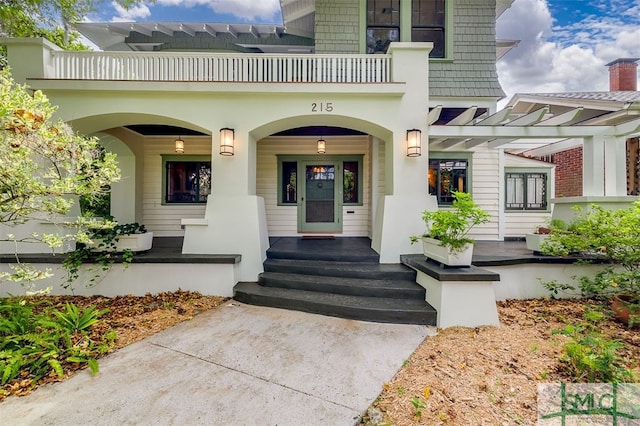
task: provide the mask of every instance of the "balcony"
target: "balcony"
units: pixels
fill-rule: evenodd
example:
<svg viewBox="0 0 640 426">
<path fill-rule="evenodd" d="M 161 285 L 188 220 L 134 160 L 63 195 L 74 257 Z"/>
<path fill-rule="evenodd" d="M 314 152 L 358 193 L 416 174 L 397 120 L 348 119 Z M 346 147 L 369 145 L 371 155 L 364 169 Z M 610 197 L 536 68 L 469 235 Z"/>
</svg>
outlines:
<svg viewBox="0 0 640 426">
<path fill-rule="evenodd" d="M 265 83 L 385 83 L 390 82 L 390 55 L 280 55 L 258 54 L 221 54 L 166 52 L 81 52 L 56 50 L 51 52 L 51 69 L 44 78 L 72 80 L 148 81 L 218 82 Z"/>
</svg>

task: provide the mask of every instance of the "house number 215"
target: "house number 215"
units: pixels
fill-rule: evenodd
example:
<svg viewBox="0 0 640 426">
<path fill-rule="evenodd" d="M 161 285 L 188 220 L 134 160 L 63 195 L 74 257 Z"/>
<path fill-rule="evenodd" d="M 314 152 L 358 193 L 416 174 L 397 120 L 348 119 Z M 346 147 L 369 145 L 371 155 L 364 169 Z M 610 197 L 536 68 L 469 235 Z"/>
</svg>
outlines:
<svg viewBox="0 0 640 426">
<path fill-rule="evenodd" d="M 332 102 L 324 103 L 315 103 L 315 102 L 311 104 L 311 112 L 332 112 L 334 107 Z"/>
</svg>

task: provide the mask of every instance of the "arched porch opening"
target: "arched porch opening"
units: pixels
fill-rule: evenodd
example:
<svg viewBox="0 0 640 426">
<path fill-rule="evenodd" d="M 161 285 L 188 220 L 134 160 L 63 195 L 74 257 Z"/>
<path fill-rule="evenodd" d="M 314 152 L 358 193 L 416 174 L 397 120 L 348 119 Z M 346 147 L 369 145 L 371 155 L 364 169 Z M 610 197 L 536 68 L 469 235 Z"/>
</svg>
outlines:
<svg viewBox="0 0 640 426">
<path fill-rule="evenodd" d="M 196 162 L 207 165 L 210 171 L 212 139 L 209 131 L 199 126 L 169 117 L 147 114 L 103 114 L 75 120 L 69 123 L 79 132 L 98 137 L 102 146 L 116 154 L 121 173 L 121 180 L 111 187 L 111 215 L 120 223 L 142 222 L 156 236 L 180 237 L 184 234 L 180 224 L 183 218 L 202 217 L 206 208 L 206 195 L 193 199 L 182 198 L 178 201 L 168 198 L 168 173 L 177 173 L 168 171 L 168 164 L 189 164 Z M 176 139 L 184 140 L 184 153 L 176 152 Z M 184 174 L 193 168 L 185 168 Z"/>
<path fill-rule="evenodd" d="M 384 171 L 387 166 L 385 147 L 392 145 L 392 132 L 377 125 L 360 119 L 341 116 L 324 116 L 307 115 L 278 120 L 250 132 L 253 137 L 265 135 L 256 141 L 256 194 L 264 199 L 268 232 L 269 236 L 302 236 L 308 234 L 343 237 L 372 237 L 378 201 L 386 193 L 385 176 L 389 178 L 393 175 Z"/>
</svg>

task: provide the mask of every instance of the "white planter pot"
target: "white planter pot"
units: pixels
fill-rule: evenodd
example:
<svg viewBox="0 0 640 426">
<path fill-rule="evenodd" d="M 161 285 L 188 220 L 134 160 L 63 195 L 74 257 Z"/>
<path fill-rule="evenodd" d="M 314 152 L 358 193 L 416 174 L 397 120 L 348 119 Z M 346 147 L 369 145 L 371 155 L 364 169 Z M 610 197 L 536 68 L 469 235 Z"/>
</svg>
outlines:
<svg viewBox="0 0 640 426">
<path fill-rule="evenodd" d="M 526 237 L 526 245 L 528 249 L 536 252 L 540 252 L 542 243 L 548 239 L 549 235 L 547 234 L 526 234 L 525 239 Z"/>
<path fill-rule="evenodd" d="M 98 247 L 100 242 L 96 240 L 91 246 L 93 251 L 110 251 L 121 252 L 126 250 L 130 250 L 134 252 L 145 251 L 151 249 L 153 238 L 153 232 L 148 232 L 141 234 L 128 234 L 119 236 L 114 248 Z"/>
<path fill-rule="evenodd" d="M 450 266 L 470 266 L 472 261 L 473 248 L 473 244 L 468 244 L 461 250 L 452 253 L 448 247 L 440 246 L 440 240 L 424 237 L 422 238 L 424 255 L 428 258 L 445 265 Z"/>
</svg>

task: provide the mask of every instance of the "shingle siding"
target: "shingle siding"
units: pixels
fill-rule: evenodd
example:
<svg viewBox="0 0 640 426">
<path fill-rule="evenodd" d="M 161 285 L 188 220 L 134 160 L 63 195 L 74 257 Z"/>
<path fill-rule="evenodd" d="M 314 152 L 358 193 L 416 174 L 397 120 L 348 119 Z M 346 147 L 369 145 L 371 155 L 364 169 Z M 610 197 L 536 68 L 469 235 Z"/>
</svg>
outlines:
<svg viewBox="0 0 640 426">
<path fill-rule="evenodd" d="M 321 54 L 331 53 L 344 54 L 350 54 L 359 53 L 359 36 L 360 24 L 359 20 L 360 12 L 360 2 L 352 0 L 324 0 L 316 2 L 315 23 L 316 53 Z"/>
<path fill-rule="evenodd" d="M 454 8 L 453 61 L 431 61 L 430 68 L 430 96 L 491 97 L 503 97 L 504 93 L 499 83 L 496 67 L 495 12 L 495 1 L 479 0 L 456 0 Z"/>
</svg>

